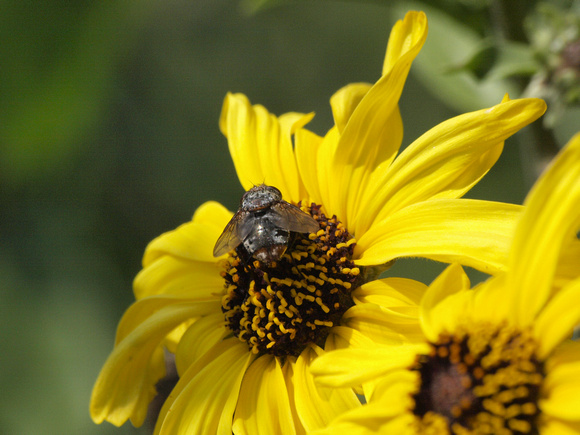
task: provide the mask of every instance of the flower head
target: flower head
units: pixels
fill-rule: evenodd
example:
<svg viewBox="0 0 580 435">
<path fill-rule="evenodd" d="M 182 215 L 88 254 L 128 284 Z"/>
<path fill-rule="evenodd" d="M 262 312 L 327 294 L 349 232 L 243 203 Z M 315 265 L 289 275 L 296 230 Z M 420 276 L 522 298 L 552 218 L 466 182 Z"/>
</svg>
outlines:
<svg viewBox="0 0 580 435">
<path fill-rule="evenodd" d="M 381 430 L 387 433 L 414 434 L 442 433 L 465 434 L 469 433 L 520 434 L 580 433 L 580 388 L 577 381 L 580 365 L 580 343 L 568 340 L 574 327 L 580 322 L 580 242 L 577 237 L 580 226 L 580 135 L 578 133 L 558 156 L 527 197 L 524 212 L 517 226 L 506 272 L 491 278 L 471 290 L 469 281 L 459 265 L 451 265 L 432 283 L 421 302 L 420 319 L 423 338 L 411 346 L 385 347 L 379 349 L 341 350 L 330 353 L 315 362 L 312 368 L 321 383 L 344 387 L 352 383 L 365 383 L 369 404 L 336 419 L 327 429 L 329 433 L 339 433 L 349 428 L 359 433 L 369 433 Z"/>
<path fill-rule="evenodd" d="M 199 207 L 191 221 L 151 242 L 145 251 L 143 269 L 133 282 L 136 300 L 120 321 L 115 347 L 95 384 L 90 411 L 95 422 L 106 420 L 119 425 L 130 419 L 136 425 L 143 423 L 148 403 L 155 394 L 155 384 L 164 374 L 163 348 L 175 354 L 179 380 L 160 412 L 156 433 L 301 433 L 321 428 L 341 412 L 361 406 L 352 388 L 328 388 L 315 385 L 308 367 L 327 350 L 372 340 L 390 343 L 414 342 L 419 335 L 417 304 L 426 286 L 407 279 L 374 280 L 396 257 L 419 256 L 447 262 L 456 261 L 494 274 L 505 267 L 511 232 L 521 209 L 513 205 L 458 199 L 486 173 L 501 154 L 504 139 L 542 115 L 545 103 L 538 99 L 506 100 L 494 107 L 454 118 L 430 130 L 396 157 L 402 140 L 402 123 L 397 104 L 411 64 L 426 38 L 427 24 L 425 14 L 412 11 L 392 29 L 381 78 L 374 85 L 352 84 L 338 91 L 330 100 L 336 124 L 323 138 L 304 128 L 313 115 L 290 113 L 277 117 L 240 94 L 227 94 L 220 119 L 240 181 L 247 191 L 260 182 L 281 193 L 281 199 L 253 208 L 265 198 L 253 197 L 242 203 L 242 215 L 232 220 L 232 213 L 213 201 Z M 293 222 L 277 201 L 283 201 L 311 218 L 318 229 Z M 384 321 L 384 311 L 396 313 L 396 333 Z M 222 254 L 222 245 L 233 249 L 216 259 L 212 254 Z M 226 239 L 219 238 L 226 227 Z"/>
</svg>

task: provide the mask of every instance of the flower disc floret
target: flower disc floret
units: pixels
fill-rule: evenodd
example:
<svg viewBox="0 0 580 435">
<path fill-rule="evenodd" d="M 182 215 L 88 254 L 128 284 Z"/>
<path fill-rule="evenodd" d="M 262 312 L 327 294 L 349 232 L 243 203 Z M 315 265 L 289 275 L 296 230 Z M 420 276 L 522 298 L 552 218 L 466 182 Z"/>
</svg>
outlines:
<svg viewBox="0 0 580 435">
<path fill-rule="evenodd" d="M 241 245 L 233 251 L 225 262 L 225 269 L 222 275 L 225 279 L 226 292 L 222 300 L 222 307 L 228 328 L 241 340 L 246 342 L 254 354 L 268 353 L 277 356 L 298 356 L 310 342 L 322 346 L 331 328 L 337 325 L 344 312 L 354 304 L 350 294 L 357 286 L 360 270 L 351 260 L 356 241 L 336 217 L 327 218 L 318 205 L 312 203 L 310 207 L 302 207 L 320 223 L 320 231 L 306 235 L 295 233 L 286 252 L 279 261 L 268 266 L 252 258 Z"/>
<path fill-rule="evenodd" d="M 537 346 L 530 331 L 482 323 L 459 329 L 452 334 L 442 334 L 437 342 L 430 344 L 431 350 L 429 354 L 418 356 L 413 370 L 420 373 L 420 388 L 413 396 L 415 401 L 414 414 L 419 417 L 420 434 L 435 428 L 446 427 L 448 433 L 459 434 L 528 434 L 537 433 L 539 409 L 540 386 L 545 375 L 543 363 L 536 357 Z"/>
</svg>

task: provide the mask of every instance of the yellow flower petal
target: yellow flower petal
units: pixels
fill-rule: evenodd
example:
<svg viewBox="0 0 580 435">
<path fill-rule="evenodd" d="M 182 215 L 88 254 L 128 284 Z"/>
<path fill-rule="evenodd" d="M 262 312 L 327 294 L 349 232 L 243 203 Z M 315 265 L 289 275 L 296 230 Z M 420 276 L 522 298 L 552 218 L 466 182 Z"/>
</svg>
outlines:
<svg viewBox="0 0 580 435">
<path fill-rule="evenodd" d="M 554 348 L 566 338 L 571 336 L 573 330 L 580 322 L 580 307 L 577 305 L 580 300 L 580 278 L 569 284 L 555 295 L 543 309 L 537 318 L 533 323 L 533 328 L 534 334 L 539 345 L 538 357 L 543 360 Z"/>
<path fill-rule="evenodd" d="M 394 310 L 386 309 L 374 304 L 364 304 L 351 307 L 343 316 L 341 323 L 346 326 L 359 331 L 376 343 L 388 345 L 398 345 L 420 341 L 422 341 L 424 336 L 421 330 L 416 312 L 410 314 L 403 314 Z"/>
<path fill-rule="evenodd" d="M 510 255 L 510 272 L 508 276 L 508 282 L 511 297 L 518 300 L 517 304 L 513 303 L 517 308 L 515 316 L 522 325 L 530 324 L 551 293 L 554 275 L 563 244 L 573 239 L 580 226 L 580 134 L 577 134 L 558 155 L 547 170 L 536 183 L 528 195 L 525 202 L 526 209 L 518 225 Z"/>
<path fill-rule="evenodd" d="M 323 138 L 318 149 L 316 165 L 317 169 L 316 173 L 318 178 L 319 189 L 321 197 L 321 203 L 328 216 L 336 215 L 340 217 L 341 209 L 345 203 L 343 194 L 336 187 L 336 175 L 333 164 L 333 156 L 335 155 L 340 136 L 337 127 L 333 126 Z"/>
<path fill-rule="evenodd" d="M 404 24 L 396 25 L 392 34 L 397 41 L 404 41 L 399 50 L 393 49 L 389 58 L 393 66 L 371 88 L 361 100 L 354 110 L 341 134 L 332 165 L 336 189 L 343 194 L 342 200 L 335 212 L 346 226 L 357 234 L 358 228 L 351 227 L 358 224 L 359 214 L 368 212 L 357 206 L 363 193 L 367 186 L 366 180 L 379 165 L 388 165 L 394 158 L 399 148 L 402 135 L 402 125 L 397 105 L 412 62 L 420 50 L 425 40 L 427 32 L 426 18 L 423 13 L 410 12 L 405 16 Z"/>
<path fill-rule="evenodd" d="M 428 26 L 427 18 L 424 12 L 420 11 L 409 11 L 405 16 L 403 20 L 398 20 L 393 27 L 391 31 L 384 61 L 382 75 L 388 74 L 395 66 L 398 60 L 402 57 L 418 43 L 423 44 L 426 38 Z"/>
<path fill-rule="evenodd" d="M 457 262 L 491 274 L 505 269 L 509 249 L 515 226 L 521 207 L 515 205 L 485 201 L 462 199 L 441 199 L 424 202 L 407 207 L 392 215 L 370 229 L 364 236 L 357 240 L 354 256 L 358 265 L 374 265 L 383 264 L 400 257 L 424 257 L 443 262 Z"/>
<path fill-rule="evenodd" d="M 374 342 L 367 336 L 355 329 L 345 326 L 336 326 L 331 329 L 329 335 L 325 343 L 325 351 L 329 351 L 337 349 L 350 348 L 359 348 L 372 346 Z"/>
<path fill-rule="evenodd" d="M 428 340 L 435 343 L 438 339 L 440 334 L 445 331 L 450 332 L 454 330 L 456 319 L 456 313 L 455 306 L 451 307 L 449 303 L 440 303 L 451 295 L 456 295 L 470 288 L 470 282 L 462 267 L 457 264 L 453 264 L 446 269 L 432 282 L 421 303 L 420 310 L 420 320 L 423 332 Z"/>
<path fill-rule="evenodd" d="M 270 355 L 262 355 L 251 364 L 244 377 L 234 419 L 233 428 L 235 434 L 296 434 L 289 397 L 283 373 L 278 359 Z"/>
<path fill-rule="evenodd" d="M 319 178 L 318 167 L 318 154 L 323 138 L 313 133 L 306 129 L 297 129 L 295 136 L 295 151 L 297 164 L 301 178 L 308 193 L 308 200 L 319 204 L 323 203 Z"/>
<path fill-rule="evenodd" d="M 163 294 L 202 300 L 221 298 L 220 292 L 223 287 L 223 278 L 219 275 L 222 269 L 215 263 L 186 260 L 179 257 L 166 255 L 151 262 L 137 274 L 134 280 L 133 287 L 136 300 L 149 296 Z"/>
<path fill-rule="evenodd" d="M 367 83 L 352 83 L 345 86 L 338 91 L 331 97 L 330 102 L 335 125 L 337 128 L 339 133 L 342 133 L 350 117 L 362 99 L 368 92 L 371 89 L 372 85 Z"/>
<path fill-rule="evenodd" d="M 205 203 L 197 209 L 192 221 L 184 224 L 173 230 L 163 234 L 150 242 L 146 249 L 143 259 L 143 266 L 146 267 L 159 257 L 167 254 L 185 259 L 213 263 L 217 260 L 213 256 L 213 248 L 217 239 L 232 216 L 228 210 L 219 203 L 211 201 Z"/>
<path fill-rule="evenodd" d="M 91 416 L 96 423 L 106 420 L 120 427 L 129 417 L 135 426 L 140 426 L 144 421 L 149 403 L 156 394 L 155 383 L 166 374 L 162 350 L 160 344 L 168 333 L 178 325 L 188 319 L 204 314 L 209 310 L 219 309 L 219 302 L 197 303 L 188 303 L 176 298 L 149 298 L 135 303 L 127 310 L 119 325 L 116 345 L 106 362 L 93 388 L 90 407 Z"/>
<path fill-rule="evenodd" d="M 560 419 L 549 418 L 551 419 L 545 419 L 546 421 L 541 424 L 541 429 L 540 433 L 543 435 L 576 435 L 580 434 L 580 422 L 576 421 L 577 422 L 558 420 Z"/>
<path fill-rule="evenodd" d="M 262 183 L 275 186 L 281 191 L 285 200 L 296 202 L 304 198 L 306 192 L 299 175 L 291 139 L 293 133 L 312 119 L 313 114 L 306 115 L 294 113 L 284 115 L 279 118 L 271 114 L 261 105 L 252 106 L 247 98 L 241 94 L 232 94 L 228 93 L 225 99 L 220 120 L 220 128 L 223 134 L 227 137 L 230 151 L 240 181 L 245 190 Z"/>
<path fill-rule="evenodd" d="M 571 280 L 576 278 L 580 269 L 580 240 L 572 240 L 569 246 L 564 246 L 560 254 L 560 258 L 558 262 L 553 284 L 557 288 L 561 287 L 566 284 Z"/>
<path fill-rule="evenodd" d="M 557 346 L 545 362 L 545 369 L 548 374 L 548 377 L 562 367 L 566 367 L 570 365 L 580 365 L 580 342 L 571 340 L 563 341 L 558 347 Z"/>
<path fill-rule="evenodd" d="M 580 380 L 576 378 L 577 379 L 569 379 L 566 383 L 562 383 L 556 387 L 551 388 L 550 395 L 547 399 L 543 399 L 539 400 L 539 405 L 542 412 L 552 417 L 568 420 L 580 421 Z"/>
<path fill-rule="evenodd" d="M 361 222 L 356 223 L 358 234 L 363 233 L 375 222 L 379 222 L 386 217 L 406 206 L 433 198 L 459 198 L 474 185 L 489 169 L 495 162 L 501 152 L 502 142 L 508 137 L 543 114 L 546 106 L 543 100 L 535 99 L 520 99 L 501 103 L 491 108 L 465 114 L 446 121 L 433 128 L 416 140 L 402 152 L 388 169 L 375 173 L 365 188 L 365 199 L 361 202 L 364 212 Z"/>
<path fill-rule="evenodd" d="M 356 303 L 373 303 L 379 305 L 384 308 L 403 307 L 418 307 L 423 296 L 428 287 L 424 284 L 415 280 L 404 278 L 392 277 L 378 280 L 374 280 L 364 284 L 353 291 L 352 296 Z"/>
<path fill-rule="evenodd" d="M 386 347 L 378 346 L 362 348 L 342 349 L 326 353 L 314 361 L 311 366 L 311 372 L 314 376 L 317 383 L 331 387 L 352 387 L 366 382 L 375 380 L 393 370 L 408 368 L 414 361 L 417 354 L 426 353 L 430 350 L 426 343 L 400 345 Z"/>
<path fill-rule="evenodd" d="M 580 379 L 580 342 L 569 340 L 560 344 L 548 358 L 545 364 L 546 377 L 542 385 L 542 395 L 549 398 L 552 390 L 568 383 L 569 379 Z"/>
<path fill-rule="evenodd" d="M 178 374 L 182 375 L 197 359 L 204 355 L 214 346 L 226 336 L 230 332 L 225 327 L 225 323 L 223 313 L 219 312 L 205 316 L 196 321 L 188 328 L 179 341 L 175 355 L 175 362 Z"/>
<path fill-rule="evenodd" d="M 240 386 L 244 374 L 253 357 L 245 345 L 236 338 L 232 338 L 219 343 L 193 364 L 182 376 L 166 401 L 160 413 L 155 430 L 156 435 L 216 434 L 225 435 L 232 435 L 232 420 L 240 390 Z"/>
<path fill-rule="evenodd" d="M 351 389 L 331 388 L 323 387 L 315 384 L 314 379 L 310 371 L 311 364 L 316 360 L 317 356 L 323 353 L 322 349 L 318 348 L 307 347 L 299 356 L 294 367 L 294 385 L 296 409 L 305 428 L 308 432 L 324 427 L 334 418 L 342 413 L 354 408 L 360 406 L 360 402 L 353 391 Z"/>
</svg>

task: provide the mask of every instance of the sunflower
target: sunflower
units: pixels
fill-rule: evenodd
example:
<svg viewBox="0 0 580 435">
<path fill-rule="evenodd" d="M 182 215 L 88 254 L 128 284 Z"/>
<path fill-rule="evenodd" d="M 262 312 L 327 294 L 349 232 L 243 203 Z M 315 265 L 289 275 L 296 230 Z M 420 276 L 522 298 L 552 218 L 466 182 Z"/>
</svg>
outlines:
<svg viewBox="0 0 580 435">
<path fill-rule="evenodd" d="M 509 256 L 508 270 L 471 289 L 469 281 L 460 265 L 451 265 L 432 283 L 421 301 L 420 320 L 423 339 L 407 346 L 346 349 L 329 352 L 313 364 L 312 369 L 318 382 L 335 387 L 361 383 L 366 385 L 368 404 L 338 417 L 322 433 L 367 433 L 426 434 L 580 434 L 580 342 L 569 340 L 574 327 L 580 322 L 580 245 L 577 234 L 580 229 L 580 134 L 577 134 L 538 181 L 526 199 L 524 212 L 518 223 Z"/>
<path fill-rule="evenodd" d="M 543 114 L 546 104 L 539 99 L 505 100 L 493 107 L 453 118 L 427 132 L 396 157 L 402 140 L 402 123 L 398 103 L 406 76 L 427 35 L 427 22 L 424 13 L 411 12 L 394 26 L 389 40 L 382 75 L 374 85 L 358 83 L 346 86 L 330 98 L 335 124 L 323 138 L 304 128 L 314 114 L 287 113 L 278 118 L 240 94 L 227 94 L 220 120 L 239 179 L 247 191 L 257 182 L 276 187 L 284 200 L 311 216 L 320 230 L 310 233 L 290 233 L 286 252 L 275 262 L 264 264 L 241 245 L 217 259 L 212 254 L 216 242 L 233 215 L 216 201 L 203 204 L 194 214 L 192 221 L 151 241 L 144 254 L 143 268 L 134 281 L 135 303 L 127 310 L 119 324 L 115 345 L 94 386 L 90 408 L 92 420 L 120 425 L 130 419 L 137 427 L 144 422 L 148 404 L 156 394 L 155 384 L 165 375 L 164 350 L 174 353 L 179 380 L 164 404 L 157 421 L 156 433 L 301 433 L 321 428 L 339 414 L 361 405 L 352 388 L 328 388 L 315 385 L 309 370 L 311 363 L 328 350 L 370 340 L 400 344 L 419 336 L 417 305 L 426 286 L 411 280 L 393 278 L 381 281 L 375 279 L 395 258 L 413 256 L 464 264 L 492 274 L 504 270 L 511 234 L 520 210 L 519 206 L 459 198 L 487 173 L 501 153 L 504 139 Z M 397 314 L 395 333 L 384 320 L 384 309 Z"/>
</svg>

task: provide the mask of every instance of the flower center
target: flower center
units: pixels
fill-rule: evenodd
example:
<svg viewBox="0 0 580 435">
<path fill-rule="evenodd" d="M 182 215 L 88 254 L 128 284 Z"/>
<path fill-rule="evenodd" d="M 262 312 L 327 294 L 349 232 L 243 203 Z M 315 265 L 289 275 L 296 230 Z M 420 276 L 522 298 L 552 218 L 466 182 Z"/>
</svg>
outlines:
<svg viewBox="0 0 580 435">
<path fill-rule="evenodd" d="M 537 422 L 540 388 L 544 375 L 543 363 L 536 358 L 537 346 L 530 332 L 503 325 L 499 327 L 488 324 L 469 325 L 469 331 L 460 329 L 453 335 L 441 335 L 437 343 L 431 345 L 431 353 L 419 356 L 412 369 L 419 372 L 421 380 L 419 390 L 413 397 L 415 401 L 414 414 L 419 417 L 419 433 L 430 433 L 436 429 L 439 433 L 468 434 L 539 434 Z"/>
<path fill-rule="evenodd" d="M 328 218 L 320 211 L 320 206 L 313 203 L 310 207 L 301 208 L 319 222 L 320 230 L 315 234 L 291 233 L 288 248 L 279 261 L 267 265 L 253 258 L 245 249 L 242 244 L 229 254 L 223 274 L 225 281 L 225 293 L 222 299 L 222 306 L 227 326 L 237 337 L 246 342 L 253 353 L 268 353 L 277 356 L 297 356 L 310 343 L 323 344 L 331 327 L 337 325 L 345 311 L 354 304 L 350 295 L 360 275 L 360 269 L 355 266 L 352 260 L 355 240 L 336 217 Z"/>
</svg>

